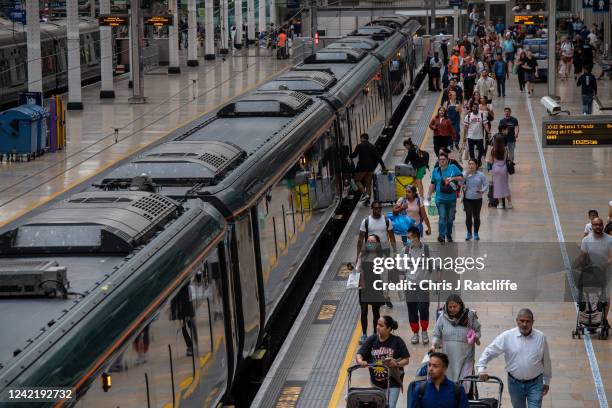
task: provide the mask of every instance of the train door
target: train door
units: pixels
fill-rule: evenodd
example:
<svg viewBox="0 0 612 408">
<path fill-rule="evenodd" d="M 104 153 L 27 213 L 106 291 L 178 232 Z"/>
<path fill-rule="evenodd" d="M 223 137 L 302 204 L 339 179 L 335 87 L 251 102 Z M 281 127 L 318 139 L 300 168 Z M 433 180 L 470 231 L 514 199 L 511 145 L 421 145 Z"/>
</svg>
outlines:
<svg viewBox="0 0 612 408">
<path fill-rule="evenodd" d="M 393 112 L 391 87 L 389 62 L 385 62 L 382 66 L 381 72 L 382 78 L 383 97 L 385 113 L 385 125 L 389 125 Z"/>
</svg>

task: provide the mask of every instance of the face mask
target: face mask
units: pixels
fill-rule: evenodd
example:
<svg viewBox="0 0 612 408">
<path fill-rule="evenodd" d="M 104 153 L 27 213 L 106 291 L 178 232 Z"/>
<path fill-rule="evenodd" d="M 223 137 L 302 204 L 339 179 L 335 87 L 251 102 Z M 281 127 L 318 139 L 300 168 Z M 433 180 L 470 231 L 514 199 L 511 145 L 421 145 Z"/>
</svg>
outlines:
<svg viewBox="0 0 612 408">
<path fill-rule="evenodd" d="M 412 240 L 408 238 L 406 241 L 406 246 L 411 246 L 412 244 Z"/>
<path fill-rule="evenodd" d="M 372 243 L 368 242 L 367 244 L 366 242 L 366 248 L 368 251 L 372 251 L 376 250 L 377 246 L 377 244 L 376 243 Z"/>
</svg>

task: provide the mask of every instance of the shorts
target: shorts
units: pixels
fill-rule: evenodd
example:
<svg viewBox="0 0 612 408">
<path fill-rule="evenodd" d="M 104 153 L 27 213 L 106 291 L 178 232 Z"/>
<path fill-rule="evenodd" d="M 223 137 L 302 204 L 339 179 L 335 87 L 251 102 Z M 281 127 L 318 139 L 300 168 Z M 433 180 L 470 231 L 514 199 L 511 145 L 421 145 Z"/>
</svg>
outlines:
<svg viewBox="0 0 612 408">
<path fill-rule="evenodd" d="M 418 168 L 416 172 L 415 179 L 420 180 L 422 180 L 424 177 L 426 173 L 427 167 L 425 166 L 421 166 L 423 167 Z"/>
<path fill-rule="evenodd" d="M 524 75 L 525 81 L 526 82 L 534 82 L 535 80 L 535 74 L 527 72 L 526 71 Z"/>
<path fill-rule="evenodd" d="M 513 62 L 515 59 L 515 54 L 513 53 L 507 53 L 505 54 L 506 58 L 506 62 Z"/>
</svg>

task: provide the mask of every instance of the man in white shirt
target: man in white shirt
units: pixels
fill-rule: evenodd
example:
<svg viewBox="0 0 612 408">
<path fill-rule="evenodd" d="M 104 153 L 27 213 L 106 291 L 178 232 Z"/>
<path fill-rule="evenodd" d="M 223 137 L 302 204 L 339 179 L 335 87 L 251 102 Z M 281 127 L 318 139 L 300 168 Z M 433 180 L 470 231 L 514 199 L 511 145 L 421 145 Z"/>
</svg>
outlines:
<svg viewBox="0 0 612 408">
<path fill-rule="evenodd" d="M 479 105 L 475 103 L 472 106 L 472 110 L 464 117 L 464 131 L 463 144 L 468 144 L 469 154 L 471 159 L 476 159 L 479 168 L 482 164 L 482 158 L 485 154 L 485 146 L 484 142 L 486 134 L 490 126 L 486 114 L 479 112 Z M 478 148 L 478 157 L 475 156 L 474 148 Z"/>
<path fill-rule="evenodd" d="M 358 241 L 357 244 L 357 261 L 359 258 L 359 254 L 361 253 L 363 242 L 371 235 L 376 235 L 380 240 L 383 251 L 390 253 L 390 242 L 397 253 L 397 247 L 393 230 L 393 224 L 386 216 L 382 214 L 382 203 L 378 201 L 373 201 L 371 205 L 372 214 L 368 216 L 361 222 Z"/>
<path fill-rule="evenodd" d="M 504 353 L 506 365 L 505 369 L 508 374 L 508 388 L 513 408 L 541 408 L 543 397 L 548 393 L 552 372 L 550 356 L 546 336 L 540 331 L 533 328 L 533 313 L 528 309 L 520 309 L 516 319 L 517 327 L 506 331 L 497 336 L 490 345 L 486 347 L 476 365 L 481 380 L 488 380 L 486 369 L 488 362 Z"/>
<path fill-rule="evenodd" d="M 488 72 L 485 68 L 480 72 L 481 76 L 476 83 L 476 88 L 479 92 L 481 96 L 487 98 L 487 103 L 491 103 L 493 96 L 495 92 L 496 84 L 494 79 L 488 76 Z"/>
</svg>

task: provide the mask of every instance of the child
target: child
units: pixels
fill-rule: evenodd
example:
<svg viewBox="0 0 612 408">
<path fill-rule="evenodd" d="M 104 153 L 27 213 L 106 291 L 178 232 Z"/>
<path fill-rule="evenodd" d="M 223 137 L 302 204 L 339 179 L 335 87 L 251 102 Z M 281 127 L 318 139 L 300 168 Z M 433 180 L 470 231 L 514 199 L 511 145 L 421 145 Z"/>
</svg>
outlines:
<svg viewBox="0 0 612 408">
<path fill-rule="evenodd" d="M 589 210 L 588 213 L 589 223 L 585 224 L 584 235 L 585 238 L 588 235 L 593 231 L 591 222 L 594 218 L 599 217 L 598 212 L 597 210 Z"/>
</svg>

